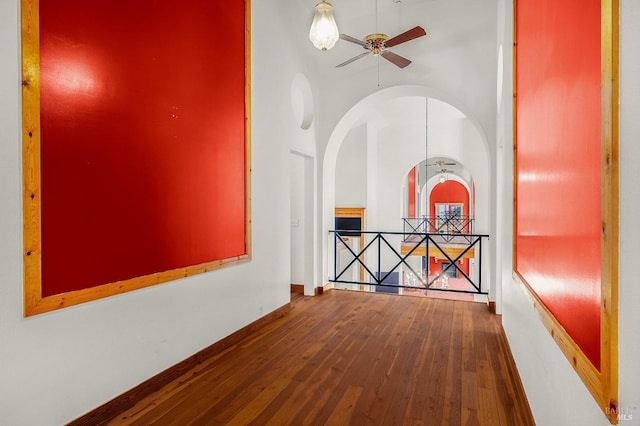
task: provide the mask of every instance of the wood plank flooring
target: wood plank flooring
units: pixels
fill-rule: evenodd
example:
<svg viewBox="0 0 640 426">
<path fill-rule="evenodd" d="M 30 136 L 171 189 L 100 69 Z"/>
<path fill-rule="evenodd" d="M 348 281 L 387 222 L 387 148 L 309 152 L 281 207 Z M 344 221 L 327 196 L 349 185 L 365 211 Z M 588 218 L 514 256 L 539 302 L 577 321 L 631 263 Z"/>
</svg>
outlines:
<svg viewBox="0 0 640 426">
<path fill-rule="evenodd" d="M 319 297 L 293 297 L 291 311 L 218 355 L 204 361 L 192 370 L 142 400 L 108 423 L 114 425 L 455 425 L 534 425 L 533 419 L 500 324 L 500 317 L 489 313 L 485 304 L 425 298 L 333 290 Z"/>
</svg>

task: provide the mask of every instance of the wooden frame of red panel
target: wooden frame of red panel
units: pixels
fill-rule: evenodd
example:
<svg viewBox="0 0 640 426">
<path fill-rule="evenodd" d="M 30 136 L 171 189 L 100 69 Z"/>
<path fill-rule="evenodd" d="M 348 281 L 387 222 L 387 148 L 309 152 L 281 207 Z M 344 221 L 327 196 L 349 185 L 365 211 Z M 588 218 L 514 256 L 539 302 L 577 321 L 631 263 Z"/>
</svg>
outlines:
<svg viewBox="0 0 640 426">
<path fill-rule="evenodd" d="M 618 220 L 618 19 L 619 7 L 618 0 L 601 0 L 600 51 L 601 58 L 600 113 L 600 189 L 598 195 L 600 199 L 600 289 L 600 332 L 599 347 L 600 351 L 599 368 L 592 361 L 538 295 L 537 282 L 528 282 L 518 270 L 518 185 L 514 185 L 514 279 L 521 285 L 542 321 L 570 363 L 612 424 L 617 424 L 618 402 Z M 514 157 L 514 175 L 517 183 L 520 176 L 517 161 L 519 143 L 517 139 L 518 111 L 517 65 L 518 42 L 517 37 L 517 12 L 518 2 L 516 0 L 514 14 Z"/>
<path fill-rule="evenodd" d="M 231 52 L 216 44 L 216 50 L 221 61 L 244 57 L 244 61 L 238 59 L 235 64 L 219 63 L 218 69 L 234 68 L 234 81 L 238 81 L 232 102 L 236 107 L 232 127 L 228 123 L 232 121 L 226 113 L 229 109 L 226 99 L 215 99 L 212 104 L 223 106 L 210 113 L 206 123 L 191 120 L 191 127 L 203 127 L 207 123 L 210 135 L 212 128 L 227 127 L 217 133 L 223 133 L 226 138 L 223 143 L 217 143 L 225 147 L 216 149 L 227 149 L 230 143 L 234 143 L 236 167 L 233 171 L 233 176 L 236 181 L 241 180 L 233 187 L 241 189 L 233 194 L 233 199 L 239 213 L 232 220 L 224 216 L 229 203 L 215 204 L 220 202 L 220 198 L 208 201 L 209 210 L 205 214 L 199 213 L 197 225 L 218 220 L 217 229 L 223 229 L 230 226 L 227 221 L 233 221 L 236 230 L 233 238 L 230 238 L 217 245 L 230 242 L 234 244 L 235 254 L 217 256 L 213 249 L 202 256 L 199 251 L 200 246 L 188 247 L 188 251 L 196 261 L 187 261 L 181 264 L 174 262 L 167 268 L 161 266 L 157 269 L 103 282 L 80 282 L 79 288 L 65 289 L 57 292 L 55 287 L 45 292 L 43 282 L 43 257 L 43 218 L 46 219 L 46 209 L 42 208 L 42 194 L 48 195 L 52 185 L 43 187 L 43 175 L 42 165 L 50 159 L 43 156 L 42 136 L 43 130 L 41 105 L 43 84 L 41 80 L 41 24 L 40 13 L 45 1 L 50 1 L 48 11 L 55 9 L 59 4 L 52 5 L 53 0 L 21 0 L 22 62 L 22 108 L 23 132 L 22 136 L 23 146 L 22 158 L 23 172 L 23 231 L 24 291 L 24 315 L 29 316 L 106 297 L 205 272 L 247 261 L 251 259 L 250 196 L 250 175 L 251 153 L 250 145 L 251 135 L 250 113 L 251 109 L 250 98 L 250 1 L 239 0 L 234 6 L 234 18 L 235 50 Z M 190 99 L 199 96 L 208 89 L 199 90 L 196 80 L 210 78 L 204 82 L 212 86 L 214 79 L 208 73 L 211 68 L 211 58 L 203 54 L 203 51 L 193 47 L 193 37 L 201 36 L 194 27 L 209 28 L 205 31 L 215 31 L 215 22 L 208 21 L 207 18 L 225 19 L 224 13 L 220 13 L 221 6 L 214 11 L 210 9 L 209 15 L 201 20 L 198 8 L 205 4 L 193 2 L 189 18 L 195 18 L 196 22 L 185 19 L 175 23 L 176 27 L 165 28 L 162 23 L 155 22 L 155 31 L 171 32 L 171 36 L 166 38 L 166 44 L 156 46 L 156 52 L 162 53 L 174 48 L 173 52 L 187 52 L 189 63 L 196 69 L 204 72 L 193 75 L 193 78 L 182 78 L 182 87 L 186 94 L 180 99 Z M 136 20 L 127 15 L 127 10 L 112 11 L 118 17 L 116 21 L 105 19 L 107 27 L 101 29 L 104 39 L 112 39 L 120 31 L 123 20 L 130 19 L 132 22 L 131 27 L 136 31 L 140 28 L 141 40 L 133 40 L 138 49 L 152 48 L 155 40 L 144 33 L 144 28 L 148 28 L 149 20 L 148 9 L 144 10 L 144 6 L 136 6 L 146 19 Z M 187 101 L 180 112 L 177 107 L 167 102 L 167 108 L 173 108 L 173 113 L 164 115 L 163 122 L 153 122 L 148 127 L 167 139 L 169 134 L 175 139 L 181 136 L 174 128 L 169 129 L 169 124 L 174 124 L 179 114 L 184 114 L 180 118 L 189 119 L 189 113 L 193 113 L 200 105 L 190 105 Z M 131 226 L 135 235 L 135 226 L 143 225 L 155 215 L 163 215 L 162 206 L 151 209 L 134 203 L 128 210 L 134 212 L 144 211 L 143 219 Z M 195 186 L 193 180 L 188 181 L 188 192 L 195 192 L 199 195 L 220 192 L 220 182 L 213 182 L 208 186 L 199 182 L 195 191 L 191 191 Z M 183 8 L 182 4 L 165 0 L 151 4 L 153 14 L 164 4 L 163 16 L 171 18 L 176 8 Z M 69 262 L 62 266 L 71 277 L 79 266 L 73 254 L 85 251 L 91 251 L 92 247 L 76 247 L 68 256 Z M 183 163 L 187 165 L 186 173 L 166 173 L 170 178 L 161 173 L 162 184 L 174 185 L 176 181 L 189 174 L 192 165 L 187 158 Z M 69 82 L 74 89 L 80 88 L 80 97 L 87 96 L 87 82 L 73 80 Z M 218 152 L 213 164 L 229 162 L 228 151 L 223 151 L 223 155 Z M 163 200 L 165 207 L 170 211 L 184 199 L 178 200 Z M 199 153 L 195 157 L 202 157 L 202 151 L 210 147 L 199 140 L 200 145 L 190 151 Z M 158 187 L 151 188 L 158 194 L 165 193 L 166 186 L 158 189 L 161 184 L 153 177 L 152 182 Z M 144 69 L 138 69 L 139 80 L 145 80 L 145 83 L 151 79 Z M 105 121 L 97 132 L 107 132 L 114 123 Z M 177 243 L 178 248 L 163 242 L 179 256 L 183 256 L 183 251 Z M 137 91 L 140 82 L 133 78 L 133 82 L 123 92 L 130 92 L 132 86 Z M 184 143 L 192 143 L 197 138 L 190 134 L 180 140 Z M 120 158 L 130 156 L 121 145 L 113 149 L 119 149 Z M 169 56 L 164 58 L 166 65 L 178 62 L 177 58 Z M 118 270 L 118 264 L 110 264 L 106 267 L 98 265 L 105 270 Z M 197 235 L 203 229 L 197 228 L 188 231 L 191 239 L 193 235 Z M 166 82 L 160 79 L 161 84 L 153 87 L 153 91 L 162 90 Z M 135 109 L 143 109 L 150 105 L 142 102 L 135 104 Z M 185 72 L 180 68 L 180 77 L 191 76 L 192 69 Z M 180 40 L 180 30 L 186 33 L 192 39 Z M 133 164 L 139 175 L 139 169 L 145 170 L 145 164 Z M 162 225 L 171 224 L 172 217 L 164 217 Z M 47 222 L 49 234 L 55 226 L 56 222 Z M 189 214 L 182 222 L 196 222 Z M 44 255 L 50 255 L 55 251 L 49 241 L 49 251 Z M 132 57 L 137 57 L 140 50 L 131 49 Z M 200 42 L 199 47 L 207 43 L 214 45 L 216 40 Z M 104 214 L 97 211 L 104 206 L 100 205 L 93 208 L 97 215 Z M 49 197 L 49 206 L 60 202 Z M 93 31 L 92 25 L 97 25 L 95 21 L 84 28 Z M 208 162 L 202 169 L 216 167 Z M 133 65 L 128 63 L 122 69 L 130 70 Z M 163 164 L 171 163 L 172 158 L 165 158 Z M 121 173 L 121 169 L 113 167 L 113 173 Z M 103 62 L 106 69 L 111 65 L 111 61 Z M 119 4 L 122 8 L 131 6 L 124 2 Z M 89 144 L 95 140 L 83 140 L 82 144 Z M 150 247 L 150 245 L 133 241 L 143 247 Z M 178 184 L 175 194 L 182 195 Z M 99 239 L 90 243 L 98 245 L 102 244 Z M 145 93 L 138 93 L 139 98 L 144 100 Z M 153 152 L 157 146 L 154 139 L 153 149 L 146 153 Z M 174 40 L 178 40 L 176 46 L 169 46 Z M 123 241 L 122 247 L 127 248 L 128 241 Z M 162 257 L 155 255 L 149 256 L 154 260 Z M 232 140 L 227 137 L 231 134 L 235 135 Z M 182 229 L 173 229 L 174 234 Z M 199 110 L 192 115 L 198 117 Z M 213 121 L 215 125 L 210 125 L 208 121 Z M 183 212 L 190 210 L 181 207 Z M 211 238 L 207 238 L 205 243 L 210 242 Z M 184 151 L 180 149 L 171 154 Z M 125 213 L 123 221 L 128 219 Z M 207 151 L 209 155 L 211 160 L 211 151 Z M 165 229 L 158 226 L 156 230 Z M 149 189 L 142 187 L 140 191 Z M 69 65 L 63 61 L 63 66 Z M 149 60 L 160 59 L 155 57 Z M 213 204 L 216 208 L 210 209 Z M 210 62 L 203 63 L 205 59 Z M 82 231 L 75 233 L 81 235 Z M 132 74 L 136 74 L 135 68 Z M 79 227 L 84 226 L 80 222 Z"/>
</svg>

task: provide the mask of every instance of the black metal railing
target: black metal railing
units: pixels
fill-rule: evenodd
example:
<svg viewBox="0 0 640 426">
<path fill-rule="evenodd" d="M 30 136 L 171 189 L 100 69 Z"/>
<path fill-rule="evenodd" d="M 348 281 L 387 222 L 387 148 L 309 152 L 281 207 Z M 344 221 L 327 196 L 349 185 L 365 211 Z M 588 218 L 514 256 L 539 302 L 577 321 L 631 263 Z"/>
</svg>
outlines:
<svg viewBox="0 0 640 426">
<path fill-rule="evenodd" d="M 451 234 L 418 232 L 414 227 L 410 232 L 393 232 L 361 231 L 359 236 L 354 236 L 353 231 L 329 230 L 333 241 L 332 248 L 333 270 L 329 282 L 399 288 L 406 288 L 426 290 L 442 290 L 465 293 L 487 294 L 487 288 L 482 285 L 482 260 L 483 241 L 488 239 L 489 235 L 471 234 Z M 437 272 L 429 270 L 435 261 L 440 261 L 441 270 Z M 362 246 L 360 239 L 364 239 Z"/>
<path fill-rule="evenodd" d="M 425 216 L 413 218 L 402 218 L 403 224 L 403 232 L 408 233 L 414 232 L 421 233 L 440 233 L 463 234 L 471 234 L 473 231 L 473 225 L 474 219 L 467 215 L 435 215 L 431 216 Z"/>
</svg>

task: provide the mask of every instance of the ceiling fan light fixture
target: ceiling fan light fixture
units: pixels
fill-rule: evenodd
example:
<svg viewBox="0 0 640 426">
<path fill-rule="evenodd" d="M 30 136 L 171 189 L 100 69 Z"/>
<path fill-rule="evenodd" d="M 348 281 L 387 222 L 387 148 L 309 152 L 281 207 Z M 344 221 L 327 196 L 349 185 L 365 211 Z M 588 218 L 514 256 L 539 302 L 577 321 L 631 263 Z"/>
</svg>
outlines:
<svg viewBox="0 0 640 426">
<path fill-rule="evenodd" d="M 446 177 L 445 177 L 444 173 L 440 175 L 439 181 L 440 183 L 444 183 L 446 181 Z"/>
<path fill-rule="evenodd" d="M 333 15 L 333 6 L 324 0 L 316 4 L 314 17 L 309 34 L 309 38 L 315 47 L 324 51 L 331 49 L 335 44 L 339 37 L 339 31 Z"/>
</svg>

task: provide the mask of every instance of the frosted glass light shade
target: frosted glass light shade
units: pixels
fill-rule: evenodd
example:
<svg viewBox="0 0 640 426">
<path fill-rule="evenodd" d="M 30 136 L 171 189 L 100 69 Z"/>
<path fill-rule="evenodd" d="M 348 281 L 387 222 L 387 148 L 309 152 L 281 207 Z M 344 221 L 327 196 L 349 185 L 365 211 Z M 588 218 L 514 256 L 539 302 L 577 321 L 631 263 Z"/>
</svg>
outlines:
<svg viewBox="0 0 640 426">
<path fill-rule="evenodd" d="M 323 1 L 315 5 L 315 15 L 310 29 L 309 36 L 310 40 L 316 48 L 324 51 L 333 48 L 339 37 L 339 32 L 333 14 L 333 7 L 330 3 Z"/>
</svg>

